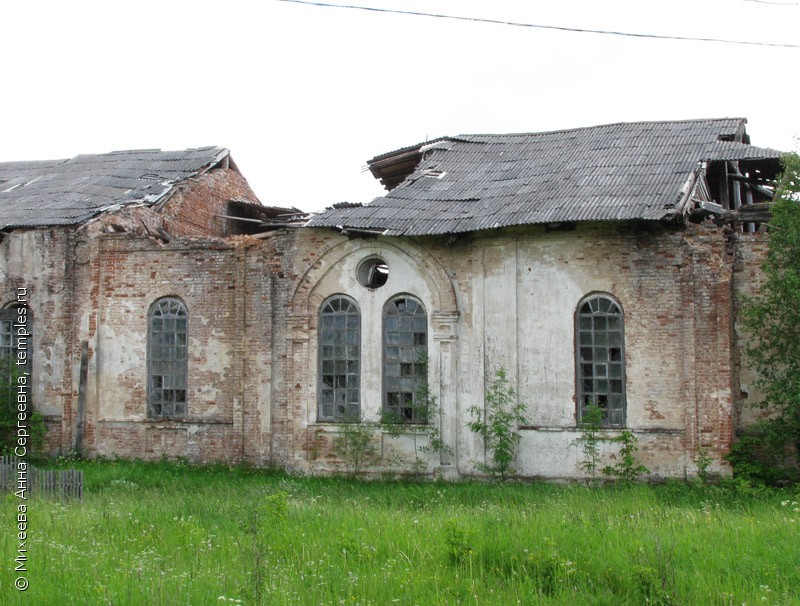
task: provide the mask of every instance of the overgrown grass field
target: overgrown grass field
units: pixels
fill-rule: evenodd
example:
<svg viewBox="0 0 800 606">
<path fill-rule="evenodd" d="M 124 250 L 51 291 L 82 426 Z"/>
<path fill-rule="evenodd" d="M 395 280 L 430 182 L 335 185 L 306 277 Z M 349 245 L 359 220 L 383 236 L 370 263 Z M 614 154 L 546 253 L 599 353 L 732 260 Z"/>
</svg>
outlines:
<svg viewBox="0 0 800 606">
<path fill-rule="evenodd" d="M 28 591 L 14 589 L 17 546 L 17 497 L 4 497 L 0 545 L 3 558 L 1 604 L 50 605 L 94 604 L 141 605 L 307 604 L 311 605 L 600 604 L 687 604 L 710 605 L 800 604 L 800 497 L 796 491 L 748 490 L 682 484 L 590 487 L 539 483 L 458 483 L 361 482 L 347 479 L 300 478 L 239 468 L 215 467 L 194 468 L 180 463 L 77 462 L 86 474 L 84 501 L 28 500 Z"/>
</svg>

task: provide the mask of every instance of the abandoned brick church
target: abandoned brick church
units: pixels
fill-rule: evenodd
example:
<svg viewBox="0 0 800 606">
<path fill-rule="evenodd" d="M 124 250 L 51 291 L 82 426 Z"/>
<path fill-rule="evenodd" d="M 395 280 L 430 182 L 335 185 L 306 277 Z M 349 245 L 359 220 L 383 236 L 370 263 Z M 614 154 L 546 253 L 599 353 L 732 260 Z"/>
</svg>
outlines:
<svg viewBox="0 0 800 606">
<path fill-rule="evenodd" d="M 349 421 L 375 422 L 388 410 L 416 429 L 429 423 L 449 447 L 426 459 L 429 472 L 451 478 L 477 474 L 487 457 L 481 440 L 467 428 L 469 407 L 482 406 L 487 385 L 501 367 L 528 408 L 516 468 L 521 477 L 582 478 L 578 424 L 588 404 L 600 404 L 609 436 L 628 428 L 638 438 L 642 463 L 660 477 L 693 475 L 698 449 L 709 451 L 719 472 L 737 431 L 754 420 L 746 404 L 755 398 L 737 321 L 740 298 L 758 287 L 772 181 L 779 170 L 780 151 L 751 146 L 743 118 L 604 125 L 556 132 L 444 137 L 377 156 L 368 165 L 389 193 L 366 205 L 341 203 L 317 215 L 261 204 L 225 148 L 115 152 L 56 161 L 0 163 L 0 273 L 2 354 L 12 354 L 18 345 L 13 328 L 17 289 L 25 289 L 31 339 L 31 400 L 45 419 L 49 451 L 138 458 L 184 457 L 193 462 L 224 461 L 323 474 L 343 469 L 333 441 Z M 371 472 L 403 471 L 403 460 L 415 457 L 414 440 L 371 426 L 374 451 L 364 467 Z M 419 385 L 424 383 L 440 409 L 431 419 L 419 413 Z"/>
</svg>

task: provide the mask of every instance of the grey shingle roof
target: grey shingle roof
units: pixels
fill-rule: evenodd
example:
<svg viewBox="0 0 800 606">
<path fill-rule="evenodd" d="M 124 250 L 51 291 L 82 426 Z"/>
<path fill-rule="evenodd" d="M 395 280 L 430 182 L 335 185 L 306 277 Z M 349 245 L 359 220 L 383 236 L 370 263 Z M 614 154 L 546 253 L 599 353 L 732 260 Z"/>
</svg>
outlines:
<svg viewBox="0 0 800 606">
<path fill-rule="evenodd" d="M 624 123 L 552 132 L 502 135 L 464 135 L 438 139 L 432 143 L 416 145 L 418 164 L 393 190 L 363 207 L 330 209 L 311 219 L 307 226 L 381 230 L 388 235 L 421 235 L 457 233 L 517 225 L 573 221 L 628 220 L 663 220 L 675 214 L 687 182 L 703 161 L 779 158 L 779 151 L 751 146 L 744 130 L 745 118 L 664 122 Z M 370 167 L 379 178 L 391 172 L 392 151 L 370 161 Z M 405 164 L 416 147 L 399 149 Z"/>
<path fill-rule="evenodd" d="M 78 156 L 64 160 L 0 163 L 0 228 L 78 224 L 111 207 L 136 203 L 154 204 L 172 191 L 176 184 L 217 164 L 229 154 L 228 150 L 220 147 L 207 147 L 180 151 L 137 150 Z"/>
</svg>

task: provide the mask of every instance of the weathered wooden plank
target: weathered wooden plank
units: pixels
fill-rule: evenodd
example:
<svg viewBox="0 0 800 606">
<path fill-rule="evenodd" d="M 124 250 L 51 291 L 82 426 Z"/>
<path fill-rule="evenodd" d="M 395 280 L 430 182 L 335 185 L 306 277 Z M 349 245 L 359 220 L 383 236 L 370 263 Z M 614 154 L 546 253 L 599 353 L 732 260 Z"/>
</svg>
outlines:
<svg viewBox="0 0 800 606">
<path fill-rule="evenodd" d="M 27 464 L 27 487 L 30 494 L 50 498 L 72 498 L 83 499 L 83 472 L 79 470 L 42 470 Z M 17 488 L 17 478 L 18 464 L 23 460 L 7 455 L 0 458 L 0 492 L 14 492 Z"/>
<path fill-rule="evenodd" d="M 88 376 L 88 341 L 81 341 L 81 355 L 79 373 L 79 382 L 77 412 L 77 419 L 74 448 L 76 452 L 81 453 L 86 402 L 86 396 Z"/>
</svg>

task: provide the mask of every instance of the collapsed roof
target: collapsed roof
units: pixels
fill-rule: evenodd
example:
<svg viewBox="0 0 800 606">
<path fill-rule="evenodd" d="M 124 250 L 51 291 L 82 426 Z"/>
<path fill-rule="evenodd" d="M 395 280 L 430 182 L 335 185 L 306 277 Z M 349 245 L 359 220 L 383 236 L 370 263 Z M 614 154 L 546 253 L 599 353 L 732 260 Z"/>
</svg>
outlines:
<svg viewBox="0 0 800 606">
<path fill-rule="evenodd" d="M 683 218 L 692 208 L 692 200 L 718 200 L 728 192 L 723 182 L 732 174 L 766 194 L 765 187 L 779 170 L 780 151 L 750 145 L 743 118 L 626 123 L 541 133 L 444 137 L 377 156 L 368 162 L 372 173 L 390 192 L 365 206 L 339 205 L 312 218 L 306 226 L 371 231 L 395 236 L 449 234 L 520 225 L 588 221 L 621 221 L 626 220 L 669 221 Z M 724 208 L 735 208 L 725 200 Z"/>
<path fill-rule="evenodd" d="M 101 154 L 81 155 L 68 159 L 45 161 L 11 162 L 0 163 L 0 228 L 79 224 L 102 212 L 133 204 L 153 205 L 168 197 L 179 183 L 221 165 L 233 164 L 228 150 L 220 147 L 205 147 L 178 151 L 144 150 L 120 151 Z"/>
</svg>

